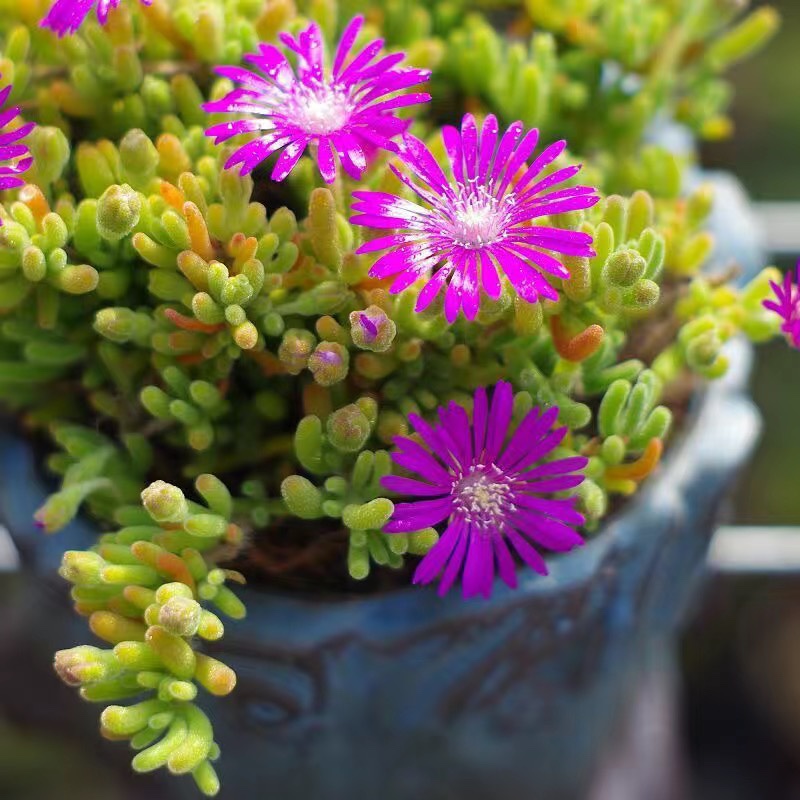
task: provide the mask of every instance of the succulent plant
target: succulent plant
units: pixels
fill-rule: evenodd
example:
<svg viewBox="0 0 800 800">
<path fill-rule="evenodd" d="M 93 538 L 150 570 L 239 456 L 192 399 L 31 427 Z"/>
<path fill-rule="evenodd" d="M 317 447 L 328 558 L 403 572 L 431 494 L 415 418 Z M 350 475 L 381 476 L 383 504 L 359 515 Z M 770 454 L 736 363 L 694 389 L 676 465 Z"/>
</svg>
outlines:
<svg viewBox="0 0 800 800">
<path fill-rule="evenodd" d="M 597 531 L 614 498 L 632 495 L 655 469 L 694 376 L 715 379 L 727 370 L 725 343 L 740 333 L 760 342 L 782 333 L 794 347 L 800 342 L 800 288 L 770 267 L 744 285 L 705 270 L 715 243 L 706 223 L 714 198 L 707 184 L 686 192 L 684 176 L 694 157 L 664 147 L 661 126 L 677 121 L 708 140 L 730 133 L 724 70 L 760 47 L 777 27 L 775 11 L 722 0 L 380 2 L 358 17 L 360 2 L 323 0 L 0 1 L 0 397 L 30 429 L 47 431 L 55 448 L 47 463 L 61 483 L 36 516 L 47 533 L 63 528 L 84 509 L 106 530 L 91 550 L 65 553 L 60 573 L 71 585 L 76 610 L 106 647 L 80 646 L 56 654 L 56 672 L 88 700 L 105 704 L 100 729 L 136 748 L 133 769 L 192 773 L 203 794 L 220 788 L 212 763 L 220 753 L 198 689 L 224 696 L 236 686 L 233 670 L 204 652 L 225 631 L 217 612 L 236 621 L 246 612 L 231 586 L 259 576 L 249 558 L 278 532 L 295 557 L 276 565 L 262 552 L 266 581 L 302 562 L 354 585 L 386 567 L 406 581 L 405 565 L 421 556 L 413 581 L 449 588 L 461 577 L 464 595 L 490 595 L 494 573 L 516 585 L 515 553 L 537 572 L 548 570 L 539 550 L 569 551 Z M 202 504 L 182 492 L 191 481 Z"/>
</svg>

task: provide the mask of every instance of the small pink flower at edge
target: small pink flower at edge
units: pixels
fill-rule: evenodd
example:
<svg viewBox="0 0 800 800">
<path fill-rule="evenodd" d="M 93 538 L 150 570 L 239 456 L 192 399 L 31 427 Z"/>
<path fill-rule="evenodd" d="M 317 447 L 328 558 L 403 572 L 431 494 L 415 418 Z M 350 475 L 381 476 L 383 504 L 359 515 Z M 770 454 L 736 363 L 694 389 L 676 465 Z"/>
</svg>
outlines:
<svg viewBox="0 0 800 800">
<path fill-rule="evenodd" d="M 0 191 L 21 187 L 26 182 L 20 176 L 32 166 L 33 160 L 28 146 L 20 142 L 35 128 L 35 123 L 27 123 L 12 130 L 6 130 L 10 124 L 18 118 L 20 113 L 20 106 L 14 106 L 5 108 L 5 104 L 14 86 L 10 85 L 0 91 Z"/>
<path fill-rule="evenodd" d="M 107 21 L 110 10 L 119 6 L 120 0 L 56 0 L 45 17 L 40 23 L 41 27 L 49 28 L 60 37 L 74 33 L 78 30 L 92 10 L 96 6 L 97 17 L 100 23 L 104 25 Z M 143 5 L 150 5 L 153 0 L 139 0 Z"/>
<path fill-rule="evenodd" d="M 800 262 L 797 263 L 794 277 L 791 270 L 785 274 L 782 284 L 770 282 L 775 298 L 763 302 L 764 307 L 776 313 L 782 319 L 781 330 L 786 336 L 790 346 L 800 350 Z"/>
</svg>

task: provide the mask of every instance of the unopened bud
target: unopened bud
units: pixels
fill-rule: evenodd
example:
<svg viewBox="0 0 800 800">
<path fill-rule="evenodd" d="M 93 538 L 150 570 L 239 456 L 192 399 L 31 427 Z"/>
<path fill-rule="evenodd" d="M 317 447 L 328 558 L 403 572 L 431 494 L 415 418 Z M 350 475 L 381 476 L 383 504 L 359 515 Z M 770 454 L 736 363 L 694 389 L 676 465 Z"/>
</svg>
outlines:
<svg viewBox="0 0 800 800">
<path fill-rule="evenodd" d="M 202 612 L 202 608 L 195 600 L 184 597 L 174 597 L 159 609 L 158 622 L 168 631 L 179 636 L 187 637 L 194 636 L 198 630 Z"/>
<path fill-rule="evenodd" d="M 316 382 L 322 386 L 330 386 L 343 380 L 348 375 L 349 361 L 349 353 L 342 345 L 332 342 L 324 342 L 319 344 L 309 359 L 308 366 L 313 375 Z"/>
<path fill-rule="evenodd" d="M 297 375 L 306 367 L 315 345 L 316 339 L 310 332 L 300 329 L 288 329 L 284 335 L 278 350 L 278 357 L 290 374 Z"/>
<path fill-rule="evenodd" d="M 157 522 L 162 523 L 182 522 L 189 513 L 188 504 L 182 492 L 179 488 L 160 480 L 158 480 L 148 486 L 141 494 L 141 499 L 144 506 L 153 519 Z"/>
<path fill-rule="evenodd" d="M 609 256 L 602 273 L 604 281 L 614 286 L 625 287 L 633 286 L 644 274 L 646 267 L 646 262 L 640 254 L 632 250 L 621 250 Z"/>
<path fill-rule="evenodd" d="M 111 676 L 116 670 L 115 660 L 112 653 L 90 646 L 79 646 L 70 649 L 58 651 L 54 658 L 54 669 L 59 676 L 67 685 L 76 686 L 101 680 Z"/>
<path fill-rule="evenodd" d="M 656 304 L 660 297 L 660 288 L 657 283 L 649 279 L 645 279 L 639 281 L 630 291 L 629 297 L 626 298 L 627 304 L 637 309 L 645 309 L 650 308 Z"/>
<path fill-rule="evenodd" d="M 351 334 L 354 344 L 361 349 L 377 352 L 384 352 L 390 348 L 396 335 L 396 325 L 386 314 L 384 310 L 374 304 L 363 311 L 355 311 L 350 314 Z"/>
<path fill-rule="evenodd" d="M 330 443 L 339 450 L 346 452 L 356 452 L 364 446 L 371 432 L 370 421 L 359 406 L 355 404 L 351 404 L 335 411 L 327 418 L 326 429 Z"/>
<path fill-rule="evenodd" d="M 142 204 L 140 195 L 128 184 L 122 185 L 113 185 L 107 188 L 98 201 L 96 215 L 97 229 L 101 236 L 110 241 L 118 241 L 130 234 L 139 222 Z"/>
</svg>

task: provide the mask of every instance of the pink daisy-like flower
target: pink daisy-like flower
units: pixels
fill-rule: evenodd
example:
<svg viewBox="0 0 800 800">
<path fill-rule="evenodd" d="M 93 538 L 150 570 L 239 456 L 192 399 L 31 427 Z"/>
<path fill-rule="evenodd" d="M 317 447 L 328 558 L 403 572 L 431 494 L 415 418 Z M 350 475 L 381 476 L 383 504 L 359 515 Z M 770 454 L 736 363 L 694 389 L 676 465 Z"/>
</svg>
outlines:
<svg viewBox="0 0 800 800">
<path fill-rule="evenodd" d="M 788 270 L 781 285 L 770 281 L 776 300 L 767 300 L 763 302 L 764 307 L 778 314 L 783 321 L 781 327 L 791 346 L 800 350 L 800 262 L 798 262 L 793 280 L 792 272 Z"/>
<path fill-rule="evenodd" d="M 12 130 L 6 130 L 10 124 L 16 120 L 20 113 L 20 106 L 4 107 L 13 87 L 9 85 L 0 91 L 0 191 L 21 187 L 26 182 L 20 176 L 32 166 L 33 160 L 28 147 L 20 142 L 35 128 L 35 123 L 27 123 Z"/>
<path fill-rule="evenodd" d="M 444 315 L 452 324 L 462 307 L 467 318 L 473 320 L 479 311 L 481 286 L 490 299 L 500 298 L 502 287 L 498 267 L 522 298 L 533 303 L 541 296 L 555 300 L 559 295 L 543 274 L 565 279 L 570 275 L 562 263 L 546 251 L 575 256 L 593 256 L 592 239 L 587 233 L 530 225 L 535 218 L 592 207 L 599 199 L 594 188 L 588 186 L 556 187 L 577 175 L 581 166 L 568 166 L 539 179 L 540 173 L 566 150 L 565 140 L 550 145 L 528 165 L 540 137 L 535 128 L 524 134 L 523 124 L 515 121 L 500 138 L 496 117 L 488 116 L 479 132 L 472 114 L 464 116 L 460 132 L 449 125 L 441 130 L 453 178 L 448 177 L 423 142 L 406 133 L 400 146 L 400 157 L 411 176 L 391 166 L 396 175 L 419 196 L 425 205 L 383 192 L 355 191 L 353 223 L 372 228 L 401 230 L 368 242 L 359 248 L 358 254 L 389 250 L 374 263 L 369 275 L 381 279 L 395 276 L 390 291 L 398 293 L 422 278 L 428 279 L 417 300 L 416 311 L 425 310 L 446 284 Z"/>
<path fill-rule="evenodd" d="M 582 525 L 585 519 L 574 508 L 576 498 L 556 499 L 548 495 L 577 487 L 585 477 L 577 472 L 586 467 L 587 458 L 576 456 L 542 463 L 542 459 L 561 443 L 568 429 L 552 429 L 559 411 L 531 409 L 506 444 L 512 416 L 513 396 L 511 385 L 500 381 L 494 391 L 490 407 L 484 387 L 476 390 L 471 424 L 466 409 L 452 402 L 438 411 L 438 424 L 430 425 L 414 414 L 408 418 L 427 448 L 407 437 L 395 437 L 396 450 L 391 456 L 398 465 L 419 476 L 422 480 L 390 475 L 381 481 L 386 489 L 421 499 L 396 504 L 392 518 L 383 530 L 387 533 L 412 532 L 447 521 L 447 527 L 440 539 L 420 563 L 412 581 L 426 585 L 443 572 L 438 592 L 445 595 L 463 570 L 463 596 L 490 596 L 496 570 L 508 587 L 517 587 L 516 569 L 508 545 L 536 572 L 547 575 L 546 563 L 533 544 L 555 551 L 568 551 L 584 542 L 572 526 Z"/>
<path fill-rule="evenodd" d="M 41 22 L 41 27 L 51 28 L 60 38 L 67 34 L 75 33 L 95 6 L 98 20 L 102 25 L 106 23 L 110 10 L 119 6 L 120 0 L 56 0 L 47 15 Z M 139 0 L 143 5 L 150 5 L 153 0 Z"/>
<path fill-rule="evenodd" d="M 337 156 L 346 173 L 358 180 L 366 169 L 368 157 L 378 149 L 396 149 L 391 139 L 406 131 L 410 123 L 395 116 L 396 109 L 428 101 L 431 96 L 425 93 L 401 94 L 404 90 L 429 80 L 430 70 L 396 67 L 404 58 L 403 52 L 377 58 L 384 40 L 374 40 L 350 58 L 351 50 L 363 24 L 363 17 L 357 16 L 346 27 L 336 51 L 331 69 L 326 71 L 324 45 L 319 27 L 313 23 L 296 38 L 283 32 L 281 42 L 298 57 L 295 69 L 279 48 L 261 43 L 259 53 L 245 56 L 262 74 L 234 66 L 217 67 L 215 72 L 241 85 L 221 99 L 203 104 L 205 111 L 250 115 L 245 119 L 213 125 L 205 132 L 219 143 L 243 133 L 263 132 L 261 136 L 238 149 L 226 162 L 226 169 L 240 164 L 240 174 L 247 174 L 272 154 L 283 150 L 272 171 L 272 180 L 281 181 L 288 175 L 309 146 L 315 149 L 318 166 L 325 181 L 331 183 L 335 178 Z"/>
</svg>

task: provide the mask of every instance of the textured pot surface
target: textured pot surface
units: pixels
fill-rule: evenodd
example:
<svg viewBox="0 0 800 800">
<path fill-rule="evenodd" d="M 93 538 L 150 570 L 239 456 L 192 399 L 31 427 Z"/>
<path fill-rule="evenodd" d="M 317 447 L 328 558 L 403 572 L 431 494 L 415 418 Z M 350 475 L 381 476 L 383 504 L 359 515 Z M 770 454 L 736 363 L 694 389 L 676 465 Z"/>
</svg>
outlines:
<svg viewBox="0 0 800 800">
<path fill-rule="evenodd" d="M 344 600 L 276 595 L 250 588 L 242 594 L 250 612 L 245 622 L 230 624 L 219 654 L 238 672 L 239 684 L 231 698 L 208 702 L 224 754 L 220 766 L 225 796 L 251 798 L 276 794 L 283 800 L 359 800 L 377 795 L 384 800 L 430 799 L 495 800 L 513 795 L 562 800 L 581 799 L 624 707 L 626 694 L 653 652 L 674 631 L 697 577 L 723 496 L 757 440 L 759 416 L 745 394 L 750 351 L 737 343 L 731 350 L 732 372 L 699 400 L 688 435 L 674 442 L 658 477 L 583 549 L 552 560 L 549 578 L 526 573 L 516 593 L 498 585 L 491 601 L 463 601 L 456 592 L 441 600 L 433 590 L 411 588 L 383 595 Z M 28 720 L 61 723 L 75 735 L 96 724 L 97 707 L 76 712 L 77 698 L 46 674 L 52 650 L 88 639 L 84 621 L 73 618 L 67 608 L 67 587 L 54 574 L 63 550 L 88 545 L 96 535 L 90 524 L 80 521 L 58 536 L 44 539 L 30 519 L 45 495 L 28 446 L 8 432 L 0 437 L 0 515 L 21 547 L 25 568 L 38 574 L 5 624 L 5 641 L 20 642 L 0 666 L 0 685 L 16 687 L 3 704 Z M 19 690 L 21 666 L 26 665 L 39 695 Z M 194 796 L 189 782 L 170 786 L 169 797 Z M 114 759 L 130 755 L 119 745 Z"/>
</svg>

